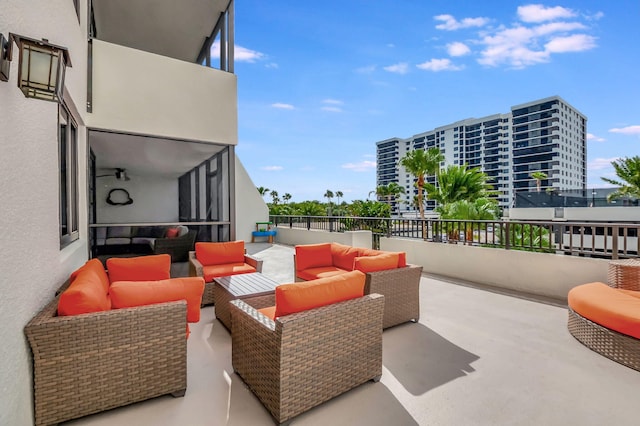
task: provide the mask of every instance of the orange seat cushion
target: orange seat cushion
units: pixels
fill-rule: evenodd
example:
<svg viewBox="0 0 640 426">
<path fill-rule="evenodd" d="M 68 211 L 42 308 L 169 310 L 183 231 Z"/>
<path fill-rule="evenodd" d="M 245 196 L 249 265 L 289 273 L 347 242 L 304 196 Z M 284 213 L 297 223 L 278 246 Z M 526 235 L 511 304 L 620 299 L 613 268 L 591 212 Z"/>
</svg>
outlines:
<svg viewBox="0 0 640 426">
<path fill-rule="evenodd" d="M 637 296 L 612 288 L 603 283 L 596 282 L 577 286 L 571 289 L 568 294 L 568 305 L 578 314 L 602 326 L 620 333 L 640 339 L 640 301 Z"/>
<path fill-rule="evenodd" d="M 203 266 L 203 274 L 205 282 L 211 282 L 214 278 L 219 277 L 226 276 L 256 272 L 256 269 L 252 266 L 248 264 L 244 263 L 230 263 L 232 264 L 215 265 Z"/>
<path fill-rule="evenodd" d="M 399 257 L 399 253 L 385 253 L 380 255 L 356 257 L 354 261 L 354 269 L 367 273 L 368 272 L 374 272 L 384 270 L 395 269 L 398 267 Z"/>
<path fill-rule="evenodd" d="M 311 268 L 304 270 L 300 271 L 296 271 L 296 275 L 303 280 L 308 281 L 320 278 L 324 278 L 337 275 L 343 274 L 351 270 L 346 270 L 333 266 L 327 266 L 325 267 Z"/>
<path fill-rule="evenodd" d="M 355 247 L 350 246 L 337 243 L 331 243 L 331 248 L 332 262 L 333 266 L 337 267 L 344 270 L 349 271 L 353 270 L 354 263 L 354 259 L 359 255 L 359 249 Z"/>
<path fill-rule="evenodd" d="M 195 244 L 195 251 L 197 260 L 204 266 L 209 265 L 216 265 L 236 263 L 244 263 L 244 254 L 245 252 L 244 241 L 233 241 L 231 242 L 199 242 Z"/>
<path fill-rule="evenodd" d="M 119 281 L 145 281 L 164 280 L 170 278 L 171 258 L 169 254 L 161 254 L 159 255 L 142 256 L 129 258 L 109 258 L 106 263 L 109 276 L 111 283 Z"/>
<path fill-rule="evenodd" d="M 187 277 L 156 281 L 119 281 L 112 284 L 110 290 L 110 295 L 113 309 L 134 307 L 181 300 L 186 300 L 187 304 L 187 321 L 196 323 L 200 320 L 200 308 L 204 286 L 204 281 L 202 277 Z"/>
<path fill-rule="evenodd" d="M 363 296 L 364 292 L 365 278 L 365 274 L 358 271 L 352 271 L 335 276 L 299 283 L 279 285 L 275 290 L 275 298 L 276 302 L 274 317 L 279 317 Z"/>
<path fill-rule="evenodd" d="M 367 256 L 374 256 L 385 253 L 379 250 L 363 248 L 360 248 L 358 249 L 359 253 L 358 257 Z"/>
<path fill-rule="evenodd" d="M 60 296 L 58 302 L 58 315 L 63 316 L 74 315 L 111 310 L 111 301 L 108 294 L 108 289 L 105 289 L 103 278 L 98 270 L 93 265 L 74 272 L 73 281 L 69 286 Z M 104 275 L 104 268 L 102 272 Z"/>
<path fill-rule="evenodd" d="M 109 286 L 110 285 L 109 278 L 105 270 L 101 261 L 96 258 L 88 260 L 83 266 L 79 268 L 70 275 L 70 284 L 72 284 L 79 275 L 85 271 L 90 270 L 95 272 L 104 288 L 105 292 L 108 292 Z"/>
<path fill-rule="evenodd" d="M 274 306 L 270 306 L 272 307 L 261 308 L 263 309 L 258 309 L 258 311 L 269 318 L 273 320 L 275 320 L 275 311 L 276 307 Z"/>
<path fill-rule="evenodd" d="M 325 243 L 321 244 L 301 245 L 295 246 L 296 270 L 305 270 L 311 268 L 324 267 L 333 265 L 332 260 L 331 243 Z"/>
</svg>

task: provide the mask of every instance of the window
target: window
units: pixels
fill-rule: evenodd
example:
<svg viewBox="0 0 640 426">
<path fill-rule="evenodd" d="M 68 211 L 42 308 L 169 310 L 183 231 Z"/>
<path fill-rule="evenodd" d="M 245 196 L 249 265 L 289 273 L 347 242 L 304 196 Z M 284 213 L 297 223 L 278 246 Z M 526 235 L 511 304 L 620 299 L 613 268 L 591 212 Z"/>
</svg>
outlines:
<svg viewBox="0 0 640 426">
<path fill-rule="evenodd" d="M 77 125 L 62 102 L 59 107 L 59 130 L 58 134 L 59 150 L 59 200 L 60 246 L 62 248 L 74 241 L 78 239 L 78 196 L 77 175 L 78 171 L 77 156 Z"/>
</svg>

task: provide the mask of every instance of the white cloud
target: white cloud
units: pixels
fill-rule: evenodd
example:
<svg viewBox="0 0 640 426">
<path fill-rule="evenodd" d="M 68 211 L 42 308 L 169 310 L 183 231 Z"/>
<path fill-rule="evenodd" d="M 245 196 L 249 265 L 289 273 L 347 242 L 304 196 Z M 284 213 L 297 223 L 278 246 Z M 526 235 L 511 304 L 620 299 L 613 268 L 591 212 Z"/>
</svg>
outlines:
<svg viewBox="0 0 640 426">
<path fill-rule="evenodd" d="M 517 9 L 517 13 L 520 19 L 524 22 L 534 23 L 574 17 L 576 13 L 570 9 L 558 6 L 554 7 L 546 7 L 540 4 L 530 4 L 532 5 L 519 6 Z"/>
<path fill-rule="evenodd" d="M 483 65 L 492 66 L 497 66 L 504 63 L 515 68 L 523 68 L 530 65 L 548 62 L 552 53 L 561 53 L 583 51 L 596 47 L 595 37 L 584 34 L 567 34 L 572 31 L 586 28 L 581 23 L 557 22 L 528 27 L 519 25 L 511 28 L 503 28 L 492 34 L 485 34 L 480 43 L 485 45 L 478 62 Z"/>
<path fill-rule="evenodd" d="M 322 102 L 322 103 L 334 105 L 342 105 L 344 102 L 340 100 L 334 99 L 330 99 L 324 99 Z"/>
<path fill-rule="evenodd" d="M 447 50 L 450 56 L 456 57 L 461 56 L 463 56 L 467 54 L 471 51 L 469 47 L 465 44 L 461 42 L 455 42 L 447 44 Z"/>
<path fill-rule="evenodd" d="M 340 108 L 335 106 L 325 106 L 321 107 L 321 110 L 329 112 L 332 112 L 339 113 L 344 111 Z"/>
<path fill-rule="evenodd" d="M 376 69 L 376 66 L 374 65 L 369 65 L 367 66 L 361 67 L 356 69 L 355 71 L 356 73 L 365 74 L 369 74 L 373 73 Z"/>
<path fill-rule="evenodd" d="M 591 140 L 597 142 L 603 142 L 607 140 L 605 139 L 597 136 L 591 133 L 587 133 L 587 140 Z"/>
<path fill-rule="evenodd" d="M 485 25 L 489 22 L 488 18 L 479 17 L 473 18 L 464 18 L 460 21 L 451 15 L 448 14 L 438 15 L 434 17 L 434 20 L 444 22 L 435 26 L 436 29 L 451 31 L 460 29 L 464 28 L 477 27 L 481 27 Z"/>
<path fill-rule="evenodd" d="M 262 169 L 260 170 L 269 171 L 279 171 L 283 170 L 283 167 L 281 166 L 265 166 L 260 168 Z"/>
<path fill-rule="evenodd" d="M 386 71 L 394 73 L 402 74 L 406 74 L 408 71 L 408 65 L 405 61 L 400 63 L 384 67 L 383 69 Z"/>
<path fill-rule="evenodd" d="M 237 45 L 235 45 L 234 50 L 234 60 L 237 62 L 246 62 L 253 63 L 259 60 L 265 59 L 266 55 L 260 52 L 253 50 Z M 219 40 L 213 43 L 211 50 L 211 58 L 220 58 L 220 47 Z"/>
<path fill-rule="evenodd" d="M 296 108 L 293 105 L 284 103 L 275 103 L 271 104 L 271 107 L 279 109 L 283 109 L 292 110 Z"/>
<path fill-rule="evenodd" d="M 416 65 L 419 69 L 427 70 L 435 72 L 444 71 L 456 71 L 464 68 L 461 66 L 457 66 L 452 63 L 450 59 L 435 59 L 435 58 L 420 64 Z"/>
<path fill-rule="evenodd" d="M 347 163 L 342 165 L 342 168 L 350 170 L 357 172 L 365 172 L 375 170 L 376 166 L 376 162 L 374 161 L 365 160 L 355 163 Z"/>
<path fill-rule="evenodd" d="M 279 68 L 278 64 L 274 62 L 270 62 L 265 65 L 266 68 L 274 69 L 278 69 Z"/>
<path fill-rule="evenodd" d="M 621 128 L 613 128 L 609 130 L 609 132 L 614 133 L 616 133 L 628 135 L 640 135 L 640 125 L 631 125 L 633 126 L 629 126 Z"/>
<path fill-rule="evenodd" d="M 583 34 L 576 34 L 564 37 L 557 37 L 545 44 L 545 51 L 551 53 L 577 52 L 591 49 L 596 46 L 595 37 Z"/>
<path fill-rule="evenodd" d="M 618 157 L 613 157 L 611 158 L 597 158 L 588 163 L 588 170 L 601 170 L 606 169 L 610 167 L 612 167 L 611 163 L 619 159 Z"/>
</svg>

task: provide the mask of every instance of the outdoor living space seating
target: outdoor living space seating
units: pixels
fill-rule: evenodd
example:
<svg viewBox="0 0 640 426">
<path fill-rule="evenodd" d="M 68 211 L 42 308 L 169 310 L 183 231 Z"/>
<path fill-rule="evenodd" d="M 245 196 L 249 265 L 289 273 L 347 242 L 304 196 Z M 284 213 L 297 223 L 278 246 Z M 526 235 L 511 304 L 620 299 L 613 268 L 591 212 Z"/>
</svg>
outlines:
<svg viewBox="0 0 640 426">
<path fill-rule="evenodd" d="M 93 229 L 95 233 L 95 255 L 143 254 L 169 254 L 173 262 L 187 262 L 188 252 L 192 250 L 197 236 L 197 231 L 191 230 L 186 226 L 182 225 L 170 226 L 135 226 L 123 225 L 121 226 L 100 226 Z"/>
<path fill-rule="evenodd" d="M 364 295 L 365 275 L 357 270 L 340 275 L 301 283 L 279 285 L 275 291 L 275 305 L 257 310 L 243 300 L 231 301 L 232 331 L 232 362 L 234 371 L 241 377 L 279 424 L 290 421 L 294 417 L 369 380 L 379 381 L 382 373 L 382 322 L 384 297 L 378 294 Z"/>
<path fill-rule="evenodd" d="M 200 306 L 204 283 L 200 277 L 170 278 L 170 255 L 162 255 L 123 259 L 114 258 L 107 260 L 108 275 L 99 260 L 93 259 L 74 272 L 59 294 L 26 325 L 25 330 L 33 355 L 35 423 L 39 425 L 54 424 L 166 394 L 184 396 L 187 386 L 187 322 L 196 323 L 200 320 Z"/>
<path fill-rule="evenodd" d="M 640 282 L 639 278 L 640 262 L 635 260 L 613 261 L 609 266 L 609 285 L 599 282 L 589 283 L 572 288 L 568 295 L 568 329 L 573 336 L 587 347 L 604 356 L 629 367 L 640 371 Z M 616 277 L 616 271 L 626 269 L 630 271 L 621 277 Z"/>
<path fill-rule="evenodd" d="M 205 289 L 202 302 L 204 305 L 214 304 L 214 278 L 218 277 L 257 272 L 262 272 L 262 261 L 246 253 L 244 241 L 233 241 L 231 242 L 199 242 L 195 244 L 195 251 L 189 252 L 189 275 L 203 277 L 205 281 Z"/>
<path fill-rule="evenodd" d="M 385 304 L 383 328 L 388 328 L 409 321 L 417 322 L 420 318 L 419 293 L 420 278 L 422 271 L 422 266 L 407 264 L 405 252 L 395 253 L 356 247 L 335 243 L 300 245 L 295 246 L 294 265 L 296 281 L 301 281 L 326 277 L 343 274 L 349 271 L 358 270 L 366 274 L 365 294 L 379 293 L 385 296 Z"/>
<path fill-rule="evenodd" d="M 566 328 L 567 312 L 566 302 L 541 299 L 466 282 L 423 273 L 420 279 L 420 319 L 417 324 L 402 324 L 382 332 L 382 379 L 378 382 L 368 381 L 297 416 L 292 424 L 303 426 L 331 424 L 341 426 L 431 425 L 575 425 L 613 425 L 632 426 L 637 424 L 637 391 L 640 387 L 640 373 L 591 351 L 573 338 Z M 167 395 L 67 422 L 69 426 L 153 425 L 162 426 L 184 425 L 195 426 L 228 425 L 273 426 L 274 420 L 270 413 L 234 370 L 232 363 L 232 334 L 215 318 L 215 306 L 202 308 L 200 322 L 189 324 L 191 332 L 187 344 L 187 393 L 182 399 Z M 262 273 L 281 284 L 294 282 L 293 256 L 295 247 L 266 243 L 245 244 L 249 254 L 264 261 Z M 188 263 L 178 264 L 184 273 L 188 275 Z"/>
</svg>

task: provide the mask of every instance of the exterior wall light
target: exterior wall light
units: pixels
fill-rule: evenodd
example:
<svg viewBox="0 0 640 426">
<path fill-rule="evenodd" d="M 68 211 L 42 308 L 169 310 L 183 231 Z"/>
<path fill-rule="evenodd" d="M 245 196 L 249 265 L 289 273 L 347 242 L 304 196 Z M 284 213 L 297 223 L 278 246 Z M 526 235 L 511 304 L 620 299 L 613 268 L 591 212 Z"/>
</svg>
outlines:
<svg viewBox="0 0 640 426">
<path fill-rule="evenodd" d="M 59 102 L 62 96 L 66 66 L 71 67 L 71 62 L 67 48 L 48 43 L 46 39 L 38 40 L 10 33 L 8 42 L 0 34 L 0 80 L 7 81 L 9 76 L 9 63 L 12 59 L 12 46 L 14 41 L 19 48 L 18 86 L 25 96 L 50 101 Z"/>
</svg>

